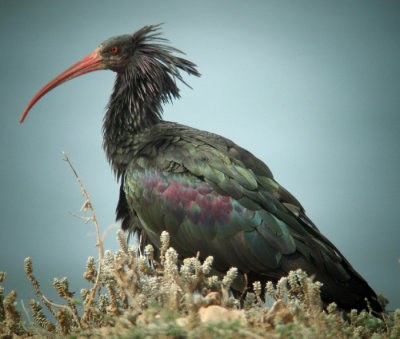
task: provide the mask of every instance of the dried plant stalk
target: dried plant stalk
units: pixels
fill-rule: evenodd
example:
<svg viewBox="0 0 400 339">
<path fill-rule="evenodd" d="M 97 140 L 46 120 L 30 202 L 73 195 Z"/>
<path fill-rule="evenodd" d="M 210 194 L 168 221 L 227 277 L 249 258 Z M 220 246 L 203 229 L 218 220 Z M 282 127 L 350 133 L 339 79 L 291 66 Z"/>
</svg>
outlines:
<svg viewBox="0 0 400 339">
<path fill-rule="evenodd" d="M 87 222 L 92 221 L 96 229 L 97 241 L 98 250 L 99 254 L 99 260 L 97 274 L 94 286 L 91 290 L 89 298 L 87 302 L 85 310 L 81 320 L 84 324 L 89 316 L 91 306 L 92 306 L 95 296 L 96 291 L 99 287 L 102 264 L 104 260 L 103 240 L 101 239 L 100 232 L 95 209 L 94 209 L 88 193 L 80 178 L 77 173 L 75 169 L 72 165 L 68 157 L 67 153 L 63 152 L 64 157 L 64 161 L 66 161 L 70 167 L 73 173 L 81 188 L 82 195 L 86 198 L 86 200 L 82 207 L 82 209 L 85 213 L 89 208 L 93 216 L 86 218 Z"/>
</svg>

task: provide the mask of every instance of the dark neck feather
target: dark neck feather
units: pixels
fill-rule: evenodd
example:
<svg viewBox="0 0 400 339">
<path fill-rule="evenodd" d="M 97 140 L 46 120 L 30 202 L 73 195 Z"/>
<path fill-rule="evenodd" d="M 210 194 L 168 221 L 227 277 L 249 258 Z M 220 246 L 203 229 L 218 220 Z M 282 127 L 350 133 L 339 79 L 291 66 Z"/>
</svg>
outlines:
<svg viewBox="0 0 400 339">
<path fill-rule="evenodd" d="M 162 107 L 160 98 L 154 95 L 148 95 L 143 97 L 142 92 L 146 85 L 140 80 L 132 78 L 132 72 L 125 72 L 122 74 L 118 74 L 115 82 L 114 89 L 109 102 L 103 125 L 103 130 L 104 138 L 103 145 L 108 159 L 111 163 L 118 176 L 125 170 L 126 166 L 135 152 L 135 148 L 137 136 L 144 130 L 159 122 L 161 118 Z"/>
<path fill-rule="evenodd" d="M 104 140 L 103 145 L 108 159 L 111 163 L 115 172 L 119 177 L 125 170 L 126 166 L 132 159 L 140 146 L 140 134 L 161 120 L 162 104 L 170 101 L 174 98 L 179 98 L 179 89 L 176 84 L 176 78 L 186 84 L 182 78 L 179 69 L 183 70 L 190 74 L 200 75 L 196 69 L 195 64 L 171 54 L 179 51 L 170 46 L 157 43 L 148 43 L 148 41 L 167 41 L 160 37 L 156 26 L 147 26 L 132 36 L 137 46 L 131 62 L 125 70 L 117 74 L 113 92 L 110 99 L 104 121 L 103 128 Z"/>
</svg>

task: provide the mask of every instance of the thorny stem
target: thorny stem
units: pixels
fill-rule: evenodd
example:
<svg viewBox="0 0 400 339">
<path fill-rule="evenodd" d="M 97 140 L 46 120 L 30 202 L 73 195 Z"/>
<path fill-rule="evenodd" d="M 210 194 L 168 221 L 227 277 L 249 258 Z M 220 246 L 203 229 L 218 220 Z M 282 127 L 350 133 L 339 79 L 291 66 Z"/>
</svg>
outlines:
<svg viewBox="0 0 400 339">
<path fill-rule="evenodd" d="M 96 230 L 97 240 L 97 245 L 99 253 L 99 258 L 98 269 L 95 284 L 91 290 L 88 302 L 81 320 L 82 320 L 82 323 L 85 323 L 90 311 L 95 295 L 97 289 L 99 285 L 100 281 L 101 270 L 104 257 L 103 239 L 101 239 L 99 227 L 98 222 L 96 216 L 96 212 L 91 202 L 90 197 L 76 171 L 72 165 L 70 161 L 66 152 L 63 152 L 64 158 L 63 160 L 67 162 L 73 172 L 76 179 L 80 185 L 82 194 L 86 199 L 86 200 L 82 208 L 85 213 L 89 208 L 93 216 L 86 219 L 87 221 L 91 220 L 95 226 Z"/>
</svg>

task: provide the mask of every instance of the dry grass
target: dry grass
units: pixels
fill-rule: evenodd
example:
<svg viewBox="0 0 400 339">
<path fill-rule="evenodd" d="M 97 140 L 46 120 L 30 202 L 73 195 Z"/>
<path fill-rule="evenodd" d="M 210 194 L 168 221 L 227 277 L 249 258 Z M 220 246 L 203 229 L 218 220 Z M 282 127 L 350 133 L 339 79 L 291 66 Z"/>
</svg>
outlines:
<svg viewBox="0 0 400 339">
<path fill-rule="evenodd" d="M 265 287 L 266 295 L 261 295 L 261 283 L 254 283 L 252 293 L 247 293 L 243 301 L 233 298 L 229 288 L 239 272 L 233 267 L 223 276 L 212 275 L 212 256 L 202 261 L 197 258 L 188 258 L 179 264 L 177 252 L 169 246 L 169 235 L 165 231 L 161 236 L 160 258 L 154 258 L 154 250 L 150 244 L 146 247 L 143 255 L 139 255 L 137 249 L 128 245 L 125 235 L 121 230 L 116 233 L 121 249 L 113 253 L 109 251 L 104 252 L 97 221 L 89 196 L 67 157 L 65 156 L 79 183 L 86 201 L 83 206 L 84 212 L 91 210 L 92 217 L 84 217 L 86 222 L 92 221 L 96 227 L 98 238 L 99 256 L 97 263 L 93 257 L 88 258 L 84 276 L 92 285 L 92 289 L 81 289 L 79 299 L 69 289 L 68 278 L 54 279 L 53 286 L 57 290 L 60 300 L 57 304 L 41 294 L 39 283 L 34 276 L 33 264 L 30 258 L 25 258 L 25 273 L 32 284 L 40 301 L 30 300 L 30 311 L 32 323 L 25 323 L 16 303 L 17 293 L 13 290 L 5 296 L 4 289 L 0 284 L 0 338 L 22 337 L 53 338 L 58 337 L 81 338 L 85 337 L 102 338 L 311 338 L 400 338 L 400 308 L 391 314 L 386 314 L 383 320 L 376 318 L 368 310 L 358 313 L 354 310 L 345 317 L 333 303 L 324 312 L 320 296 L 321 283 L 312 281 L 302 270 L 293 271 L 286 277 L 282 277 L 276 286 L 269 282 Z M 43 312 L 43 306 L 49 310 L 51 320 Z M 6 278 L 6 274 L 0 271 L 0 283 Z M 265 296 L 267 303 L 262 302 Z"/>
</svg>

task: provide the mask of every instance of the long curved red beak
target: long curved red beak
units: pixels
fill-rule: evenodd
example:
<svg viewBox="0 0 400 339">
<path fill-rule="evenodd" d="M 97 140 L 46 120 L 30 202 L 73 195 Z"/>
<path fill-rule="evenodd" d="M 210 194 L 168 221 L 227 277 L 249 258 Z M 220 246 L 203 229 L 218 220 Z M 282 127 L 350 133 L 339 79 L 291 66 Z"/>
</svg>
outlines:
<svg viewBox="0 0 400 339">
<path fill-rule="evenodd" d="M 79 76 L 93 71 L 100 70 L 106 68 L 102 62 L 102 58 L 99 54 L 100 48 L 97 48 L 95 51 L 75 64 L 59 75 L 42 88 L 32 99 L 27 106 L 22 115 L 20 119 L 20 123 L 22 123 L 30 110 L 37 101 L 47 93 L 59 85 L 67 81 Z"/>
</svg>

